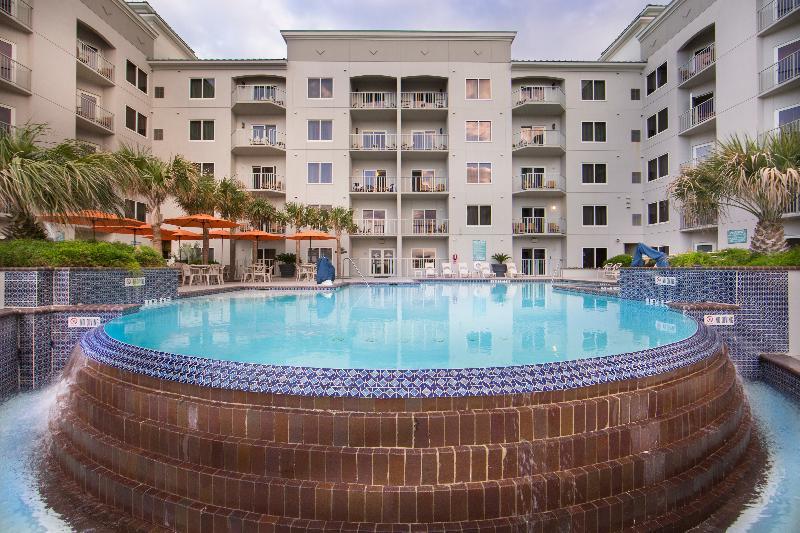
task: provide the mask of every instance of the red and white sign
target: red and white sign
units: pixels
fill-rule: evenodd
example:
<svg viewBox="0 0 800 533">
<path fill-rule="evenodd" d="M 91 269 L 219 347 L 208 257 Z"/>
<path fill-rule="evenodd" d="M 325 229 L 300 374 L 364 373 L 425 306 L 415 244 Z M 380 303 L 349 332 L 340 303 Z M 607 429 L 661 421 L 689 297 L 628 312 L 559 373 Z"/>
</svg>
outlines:
<svg viewBox="0 0 800 533">
<path fill-rule="evenodd" d="M 97 327 L 101 325 L 101 317 L 68 317 L 67 324 L 68 328 L 92 328 Z"/>
</svg>

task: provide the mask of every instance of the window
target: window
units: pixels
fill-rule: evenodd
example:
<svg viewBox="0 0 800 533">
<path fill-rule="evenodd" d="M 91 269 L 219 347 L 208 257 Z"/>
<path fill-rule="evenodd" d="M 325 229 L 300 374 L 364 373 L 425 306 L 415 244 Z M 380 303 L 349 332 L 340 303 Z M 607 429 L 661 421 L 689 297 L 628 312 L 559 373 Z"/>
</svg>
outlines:
<svg viewBox="0 0 800 533">
<path fill-rule="evenodd" d="M 714 248 L 714 247 L 713 243 L 696 243 L 695 246 L 695 251 L 700 252 L 713 252 Z"/>
<path fill-rule="evenodd" d="M 667 83 L 667 63 L 665 62 L 647 76 L 646 81 L 646 94 L 650 96 L 654 91 Z"/>
<path fill-rule="evenodd" d="M 148 90 L 148 75 L 128 59 L 126 62 L 126 80 L 130 83 L 135 86 L 141 91 L 146 94 Z"/>
<path fill-rule="evenodd" d="M 631 142 L 640 142 L 641 140 L 641 130 L 637 129 L 633 130 L 631 130 Z"/>
<path fill-rule="evenodd" d="M 648 181 L 653 181 L 659 178 L 667 176 L 669 173 L 669 158 L 668 154 L 664 154 L 648 161 Z"/>
<path fill-rule="evenodd" d="M 583 213 L 583 226 L 607 226 L 607 206 L 603 205 L 584 205 L 582 209 Z"/>
<path fill-rule="evenodd" d="M 656 250 L 663 253 L 667 255 L 669 255 L 670 248 L 666 245 L 661 245 L 663 246 L 658 246 L 657 245 Z"/>
<path fill-rule="evenodd" d="M 315 264 L 321 257 L 325 257 L 332 261 L 333 259 L 333 249 L 329 247 L 316 247 L 308 249 L 308 254 L 309 262 Z"/>
<path fill-rule="evenodd" d="M 642 217 L 641 213 L 636 213 L 638 214 L 632 214 L 632 218 L 631 222 L 632 226 L 641 226 L 642 224 Z"/>
<path fill-rule="evenodd" d="M 215 78 L 190 78 L 190 98 L 195 99 L 211 99 L 215 98 Z"/>
<path fill-rule="evenodd" d="M 134 131 L 143 136 L 147 137 L 147 117 L 131 108 L 126 105 L 126 127 L 131 130 Z"/>
<path fill-rule="evenodd" d="M 214 120 L 190 120 L 190 141 L 214 141 Z"/>
<path fill-rule="evenodd" d="M 446 233 L 446 226 L 445 221 L 441 221 L 437 220 L 437 209 L 412 209 L 412 234 L 429 234 Z"/>
<path fill-rule="evenodd" d="M 332 120 L 308 120 L 308 135 L 307 139 L 310 141 L 332 141 Z"/>
<path fill-rule="evenodd" d="M 606 142 L 606 122 L 582 122 L 582 142 Z"/>
<path fill-rule="evenodd" d="M 314 162 L 306 164 L 308 168 L 307 175 L 307 183 L 312 184 L 332 184 L 332 163 L 328 162 Z"/>
<path fill-rule="evenodd" d="M 664 108 L 654 115 L 647 118 L 647 136 L 650 138 L 664 131 L 668 128 L 668 109 Z"/>
<path fill-rule="evenodd" d="M 630 98 L 632 101 L 636 101 L 640 100 L 640 89 L 638 88 L 632 88 L 630 92 Z"/>
<path fill-rule="evenodd" d="M 466 81 L 466 99 L 471 99 L 486 100 L 491 99 L 491 79 L 469 78 Z"/>
<path fill-rule="evenodd" d="M 607 259 L 607 248 L 593 248 L 583 248 L 583 268 L 600 268 Z"/>
<path fill-rule="evenodd" d="M 605 163 L 582 163 L 582 183 L 587 184 L 603 184 L 607 183 L 607 167 Z"/>
<path fill-rule="evenodd" d="M 648 205 L 648 225 L 663 223 L 669 221 L 669 204 L 668 200 L 661 200 L 661 201 L 650 203 Z"/>
<path fill-rule="evenodd" d="M 600 100 L 606 100 L 605 88 L 606 89 L 604 80 L 582 80 L 581 83 L 582 88 L 581 91 L 581 99 L 585 101 Z"/>
<path fill-rule="evenodd" d="M 467 173 L 467 184 L 484 184 L 492 182 L 492 163 L 466 163 Z"/>
<path fill-rule="evenodd" d="M 214 176 L 214 172 L 215 170 L 213 162 L 203 162 L 205 163 L 198 162 L 192 163 L 200 174 Z"/>
<path fill-rule="evenodd" d="M 467 226 L 491 226 L 491 205 L 467 205 Z"/>
<path fill-rule="evenodd" d="M 641 172 L 635 171 L 637 172 L 632 172 L 631 177 L 631 183 L 636 184 L 642 183 L 641 182 Z"/>
<path fill-rule="evenodd" d="M 425 268 L 425 264 L 428 263 L 435 262 L 436 258 L 436 248 L 411 248 L 412 268 L 419 269 Z"/>
<path fill-rule="evenodd" d="M 147 209 L 147 205 L 145 203 L 139 202 L 133 200 L 125 199 L 124 203 L 125 217 L 137 220 L 141 222 L 146 222 Z"/>
<path fill-rule="evenodd" d="M 159 141 L 163 140 L 164 136 L 164 130 L 159 128 L 154 128 L 153 133 L 153 140 Z"/>
<path fill-rule="evenodd" d="M 328 99 L 333 98 L 333 78 L 308 78 L 307 97 L 310 99 Z"/>
<path fill-rule="evenodd" d="M 466 142 L 491 142 L 491 121 L 466 121 Z"/>
<path fill-rule="evenodd" d="M 165 88 L 162 86 L 158 86 L 154 87 L 154 98 L 159 99 L 163 99 L 165 96 Z"/>
</svg>

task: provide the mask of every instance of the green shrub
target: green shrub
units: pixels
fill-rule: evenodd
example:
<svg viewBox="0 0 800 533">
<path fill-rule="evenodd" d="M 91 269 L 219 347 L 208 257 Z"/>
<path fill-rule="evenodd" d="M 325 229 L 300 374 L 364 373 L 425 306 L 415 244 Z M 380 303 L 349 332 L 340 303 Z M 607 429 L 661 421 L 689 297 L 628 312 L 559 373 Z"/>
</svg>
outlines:
<svg viewBox="0 0 800 533">
<path fill-rule="evenodd" d="M 281 263 L 288 264 L 295 264 L 297 258 L 296 254 L 287 252 L 285 253 L 281 253 L 276 255 L 276 259 Z"/>
<path fill-rule="evenodd" d="M 630 267 L 632 262 L 632 256 L 627 254 L 620 254 L 607 259 L 602 265 L 621 263 L 623 267 Z"/>
<path fill-rule="evenodd" d="M 772 254 L 757 254 L 745 249 L 726 249 L 714 252 L 692 252 L 671 256 L 669 260 L 671 266 L 680 267 L 703 266 L 793 266 L 800 266 L 800 245 L 786 251 Z"/>
<path fill-rule="evenodd" d="M 108 267 L 138 270 L 143 267 L 151 267 L 164 266 L 164 261 L 156 251 L 148 247 L 134 248 L 133 246 L 121 243 L 85 241 L 68 241 L 56 242 L 40 240 L 14 240 L 0 241 L 0 267 Z"/>
</svg>

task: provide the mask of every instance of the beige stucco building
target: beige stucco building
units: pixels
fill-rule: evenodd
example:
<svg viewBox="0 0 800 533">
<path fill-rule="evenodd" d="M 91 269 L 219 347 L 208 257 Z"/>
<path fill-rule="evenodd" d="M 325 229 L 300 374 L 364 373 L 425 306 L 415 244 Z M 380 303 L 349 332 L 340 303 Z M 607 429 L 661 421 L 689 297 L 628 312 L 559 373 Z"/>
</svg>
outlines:
<svg viewBox="0 0 800 533">
<path fill-rule="evenodd" d="M 179 152 L 219 178 L 236 175 L 254 195 L 266 196 L 279 207 L 289 201 L 354 208 L 360 231 L 344 240 L 347 254 L 365 275 L 415 275 L 425 263 L 470 262 L 501 252 L 511 255 L 521 271 L 550 275 L 565 267 L 593 267 L 642 241 L 676 252 L 747 245 L 755 220 L 735 211 L 707 221 L 682 220 L 678 206 L 668 201 L 668 185 L 684 165 L 703 157 L 713 142 L 735 134 L 755 136 L 800 120 L 800 4 L 795 0 L 675 0 L 667 6 L 647 6 L 596 61 L 521 61 L 510 58 L 515 31 L 283 31 L 288 58 L 271 60 L 201 60 L 145 2 L 125 3 L 118 0 L 38 0 L 32 7 L 21 0 L 0 0 L 0 41 L 3 65 L 0 81 L 0 121 L 12 124 L 47 122 L 52 138 L 78 137 L 108 149 L 136 142 L 165 157 Z M 787 237 L 800 239 L 800 205 L 787 205 Z M 305 257 L 332 252 L 325 241 L 301 248 Z M 213 241 L 215 258 L 227 262 L 229 242 Z M 260 253 L 269 258 L 285 246 L 263 243 Z M 240 243 L 239 262 L 249 262 L 249 243 Z M 132 200 L 133 216 L 147 216 Z M 71 228 L 56 229 L 72 237 Z"/>
</svg>

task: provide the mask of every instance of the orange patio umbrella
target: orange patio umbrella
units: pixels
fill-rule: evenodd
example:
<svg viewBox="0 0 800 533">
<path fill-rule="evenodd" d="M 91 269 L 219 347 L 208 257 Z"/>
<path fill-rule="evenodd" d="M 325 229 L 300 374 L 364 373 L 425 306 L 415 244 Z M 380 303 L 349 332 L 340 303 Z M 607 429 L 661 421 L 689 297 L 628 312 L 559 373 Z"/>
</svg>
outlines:
<svg viewBox="0 0 800 533">
<path fill-rule="evenodd" d="M 162 228 L 162 240 L 177 241 L 179 249 L 179 256 L 178 261 L 181 261 L 181 240 L 202 240 L 202 235 L 197 233 L 181 229 L 169 230 Z"/>
<path fill-rule="evenodd" d="M 97 230 L 105 233 L 124 234 L 133 235 L 134 239 L 134 244 L 136 244 L 136 236 L 152 237 L 153 233 L 153 227 L 149 224 L 144 224 L 140 226 L 102 226 L 97 228 Z M 167 240 L 171 240 L 170 237 L 173 232 L 174 231 L 162 228 L 162 239 Z"/>
<path fill-rule="evenodd" d="M 206 214 L 195 214 L 172 218 L 164 220 L 165 223 L 184 227 L 196 227 L 205 230 L 213 228 L 235 228 L 239 226 L 238 222 L 220 218 Z M 203 236 L 203 263 L 208 264 L 208 244 L 207 239 Z"/>
<path fill-rule="evenodd" d="M 252 259 L 255 263 L 257 257 L 258 241 L 263 240 L 267 241 L 274 240 L 283 240 L 287 237 L 283 235 L 271 233 L 260 230 L 249 230 L 234 235 L 235 240 L 249 240 L 253 241 L 253 255 Z"/>
<path fill-rule="evenodd" d="M 291 235 L 286 236 L 286 239 L 288 239 L 297 241 L 297 255 L 299 261 L 299 241 L 309 239 L 309 247 L 312 240 L 335 240 L 337 237 L 319 230 L 311 229 L 309 230 L 304 230 Z"/>
<path fill-rule="evenodd" d="M 92 228 L 93 235 L 93 239 L 96 239 L 96 229 L 99 227 L 140 227 L 145 225 L 145 223 L 134 219 L 122 217 L 115 214 L 94 210 L 83 210 L 72 213 L 54 214 L 43 215 L 39 217 L 42 221 L 79 226 L 88 226 Z"/>
</svg>

